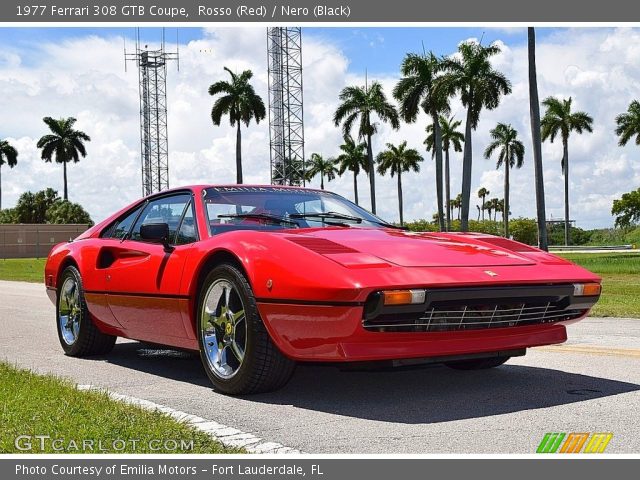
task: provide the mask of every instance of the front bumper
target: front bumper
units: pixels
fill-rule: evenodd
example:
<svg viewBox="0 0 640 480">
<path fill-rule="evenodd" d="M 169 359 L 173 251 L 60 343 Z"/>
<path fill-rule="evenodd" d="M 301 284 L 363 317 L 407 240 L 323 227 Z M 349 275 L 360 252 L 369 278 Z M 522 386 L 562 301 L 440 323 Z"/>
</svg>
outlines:
<svg viewBox="0 0 640 480">
<path fill-rule="evenodd" d="M 290 358 L 302 361 L 346 362 L 409 359 L 452 356 L 520 349 L 565 342 L 567 338 L 565 326 L 584 318 L 598 297 L 574 297 L 570 285 L 557 286 L 459 289 L 442 289 L 427 299 L 424 305 L 391 309 L 385 308 L 372 309 L 369 303 L 350 305 L 332 305 L 302 304 L 298 302 L 258 302 L 259 312 L 272 338 L 281 351 Z M 436 329 L 427 328 L 425 313 L 435 306 L 443 305 L 449 316 L 452 303 L 474 305 L 501 302 L 511 304 L 519 301 L 552 303 L 572 315 L 541 317 L 535 322 L 525 314 L 516 321 L 514 317 L 505 317 L 499 322 L 491 318 L 493 325 L 486 325 L 490 315 L 460 321 L 456 316 L 455 325 L 459 328 L 443 328 L 447 323 L 436 324 Z M 374 323 L 377 318 L 385 319 L 384 328 L 378 328 Z M 388 327 L 390 321 L 395 319 L 401 327 Z M 484 322 L 481 326 L 477 318 L 482 318 Z"/>
</svg>

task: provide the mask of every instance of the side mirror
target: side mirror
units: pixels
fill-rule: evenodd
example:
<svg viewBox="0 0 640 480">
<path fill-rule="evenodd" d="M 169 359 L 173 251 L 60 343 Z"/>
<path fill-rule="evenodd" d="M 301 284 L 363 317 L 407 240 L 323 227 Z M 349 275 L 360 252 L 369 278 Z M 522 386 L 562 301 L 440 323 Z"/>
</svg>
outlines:
<svg viewBox="0 0 640 480">
<path fill-rule="evenodd" d="M 163 244 L 165 252 L 169 252 L 173 251 L 173 247 L 169 243 L 170 230 L 167 223 L 150 223 L 141 225 L 140 232 L 141 239 L 153 243 Z"/>
</svg>

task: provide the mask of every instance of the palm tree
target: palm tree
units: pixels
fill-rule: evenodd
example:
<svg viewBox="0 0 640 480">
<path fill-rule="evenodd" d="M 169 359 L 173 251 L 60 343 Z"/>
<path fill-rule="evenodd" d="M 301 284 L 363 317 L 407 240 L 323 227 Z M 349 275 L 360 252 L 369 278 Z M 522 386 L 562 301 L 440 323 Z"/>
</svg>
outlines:
<svg viewBox="0 0 640 480">
<path fill-rule="evenodd" d="M 382 86 L 379 82 L 373 82 L 370 87 L 366 83 L 363 87 L 352 86 L 344 87 L 339 96 L 340 104 L 337 108 L 333 120 L 337 127 L 342 122 L 343 136 L 349 135 L 355 122 L 359 120 L 358 138 L 367 140 L 368 170 L 371 195 L 371 212 L 376 214 L 375 183 L 375 176 L 374 159 L 372 149 L 371 139 L 377 130 L 377 125 L 371 120 L 374 113 L 382 122 L 389 122 L 394 129 L 399 129 L 399 118 L 395 107 L 387 101 Z"/>
<path fill-rule="evenodd" d="M 460 211 L 462 204 L 462 194 L 458 194 L 455 198 L 451 200 L 451 204 L 452 210 L 454 207 L 457 211 L 457 220 L 460 221 Z"/>
<path fill-rule="evenodd" d="M 403 172 L 407 172 L 411 171 L 418 172 L 420 168 L 419 164 L 423 159 L 416 149 L 411 148 L 407 149 L 407 142 L 403 141 L 398 147 L 390 143 L 387 143 L 388 150 L 382 152 L 377 156 L 378 168 L 378 172 L 384 176 L 389 170 L 392 177 L 397 174 L 399 211 L 400 225 L 403 225 L 403 206 L 402 183 L 401 177 Z"/>
<path fill-rule="evenodd" d="M 496 127 L 489 132 L 493 141 L 486 147 L 484 155 L 487 160 L 499 149 L 498 159 L 496 166 L 497 169 L 504 165 L 505 170 L 504 181 L 504 200 L 505 208 L 503 213 L 504 221 L 504 236 L 509 239 L 509 225 L 508 221 L 509 203 L 510 169 L 514 167 L 521 168 L 523 164 L 524 156 L 524 145 L 517 137 L 518 133 L 510 124 L 498 123 Z"/>
<path fill-rule="evenodd" d="M 488 213 L 488 220 L 491 221 L 491 217 L 493 209 L 493 205 L 490 199 L 489 201 L 483 202 L 483 210 L 486 210 Z M 483 222 L 484 220 L 484 213 L 483 215 Z"/>
<path fill-rule="evenodd" d="M 347 170 L 353 172 L 353 182 L 355 203 L 359 205 L 357 177 L 361 170 L 368 172 L 367 156 L 365 155 L 366 145 L 364 142 L 356 144 L 353 138 L 349 135 L 344 138 L 344 143 L 339 147 L 341 152 L 335 160 L 336 165 L 338 169 L 338 175 L 342 176 Z"/>
<path fill-rule="evenodd" d="M 255 92 L 254 88 L 249 82 L 253 75 L 252 70 L 245 70 L 239 75 L 235 74 L 228 67 L 223 68 L 231 75 L 231 81 L 219 81 L 211 85 L 208 91 L 211 96 L 222 94 L 215 102 L 211 111 L 211 117 L 214 125 L 219 126 L 223 115 L 228 115 L 231 126 L 236 126 L 237 130 L 236 137 L 236 159 L 237 183 L 242 185 L 243 181 L 241 150 L 241 123 L 248 127 L 251 120 L 255 118 L 256 124 L 266 117 L 266 110 L 262 98 Z"/>
<path fill-rule="evenodd" d="M 640 102 L 637 100 L 633 100 L 630 104 L 627 111 L 617 116 L 615 120 L 617 125 L 615 132 L 619 137 L 619 146 L 625 146 L 631 138 L 635 136 L 635 144 L 640 146 Z"/>
<path fill-rule="evenodd" d="M 464 139 L 464 134 L 456 129 L 461 125 L 461 121 L 455 120 L 453 116 L 449 118 L 443 116 L 439 116 L 439 123 L 442 141 L 442 149 L 445 154 L 444 174 L 445 194 L 446 228 L 447 232 L 451 230 L 451 214 L 452 208 L 451 204 L 450 183 L 450 150 L 452 146 L 455 152 L 461 152 Z M 434 124 L 432 123 L 426 127 L 427 136 L 424 142 L 427 150 L 432 152 L 432 157 L 435 157 L 435 141 Z"/>
<path fill-rule="evenodd" d="M 1 174 L 1 168 L 5 163 L 11 168 L 15 167 L 17 164 L 18 151 L 7 141 L 3 139 L 0 143 L 0 210 L 2 209 L 2 205 Z"/>
<path fill-rule="evenodd" d="M 449 57 L 443 61 L 443 69 L 448 72 L 442 76 L 441 88 L 448 93 L 460 92 L 462 104 L 467 108 L 463 162 L 462 195 L 462 208 L 461 231 L 468 231 L 472 170 L 472 131 L 477 128 L 482 109 L 494 110 L 499 104 L 501 95 L 505 95 L 511 93 L 511 83 L 503 74 L 492 67 L 489 59 L 501 51 L 500 47 L 495 43 L 485 47 L 476 42 L 468 41 L 460 44 L 458 48 L 459 57 Z"/>
<path fill-rule="evenodd" d="M 80 156 L 84 158 L 87 154 L 84 143 L 91 140 L 87 134 L 81 131 L 73 129 L 76 119 L 72 117 L 57 119 L 50 117 L 46 117 L 42 119 L 49 128 L 52 133 L 42 136 L 37 143 L 37 148 L 41 149 L 41 159 L 47 162 L 52 162 L 55 156 L 55 162 L 63 164 L 64 192 L 64 200 L 68 200 L 67 175 L 67 163 L 71 161 L 75 163 L 79 162 Z"/>
<path fill-rule="evenodd" d="M 502 211 L 501 209 L 502 205 L 502 201 L 500 199 L 496 198 L 491 198 L 487 203 L 488 208 L 489 212 L 489 220 L 491 220 L 491 214 L 492 210 L 494 215 L 493 219 L 494 223 L 497 219 L 497 213 Z"/>
<path fill-rule="evenodd" d="M 336 169 L 334 161 L 330 160 L 325 160 L 322 155 L 316 153 L 312 153 L 307 164 L 307 180 L 310 180 L 319 174 L 321 177 L 321 189 L 324 190 L 324 179 L 326 175 L 328 181 L 334 180 L 338 170 Z"/>
<path fill-rule="evenodd" d="M 476 205 L 476 206 L 478 213 L 477 221 L 480 221 L 481 209 L 479 205 Z"/>
<path fill-rule="evenodd" d="M 394 88 L 393 95 L 400 103 L 399 111 L 403 119 L 409 124 L 416 121 L 420 108 L 430 117 L 434 134 L 433 151 L 436 163 L 436 190 L 439 226 L 441 231 L 445 231 L 445 225 L 443 209 L 442 160 L 442 142 L 441 129 L 439 123 L 440 114 L 449 112 L 448 96 L 443 89 L 436 89 L 439 74 L 442 69 L 442 61 L 431 52 L 421 55 L 410 53 L 405 56 L 401 66 L 402 77 Z"/>
<path fill-rule="evenodd" d="M 510 212 L 505 212 L 505 199 L 503 198 L 504 199 L 499 199 L 496 204 L 496 211 L 501 213 L 502 219 L 504 223 L 505 220 L 505 214 L 507 214 Z"/>
<path fill-rule="evenodd" d="M 580 111 L 572 113 L 571 109 L 572 103 L 572 98 L 564 99 L 560 99 L 553 97 L 549 97 L 542 102 L 546 109 L 545 114 L 541 121 L 541 131 L 542 141 L 549 139 L 552 144 L 557 136 L 560 135 L 563 145 L 562 169 L 563 169 L 565 193 L 565 245 L 569 245 L 569 179 L 568 141 L 571 132 L 575 131 L 581 135 L 584 131 L 592 132 L 593 119 L 586 112 Z"/>
<path fill-rule="evenodd" d="M 487 206 L 485 200 L 485 199 L 490 193 L 490 191 L 484 187 L 483 187 L 478 190 L 477 194 L 478 198 L 482 198 L 482 203 L 481 207 L 482 211 L 482 219 L 484 222 L 484 210 L 485 210 Z"/>
<path fill-rule="evenodd" d="M 530 117 L 530 121 L 534 159 L 534 168 L 536 199 L 538 238 L 539 247 L 544 251 L 548 251 L 548 240 L 546 224 L 546 214 L 544 190 L 543 171 L 541 141 L 541 132 L 540 109 L 538 95 L 535 53 L 535 27 L 528 27 L 528 62 Z"/>
</svg>

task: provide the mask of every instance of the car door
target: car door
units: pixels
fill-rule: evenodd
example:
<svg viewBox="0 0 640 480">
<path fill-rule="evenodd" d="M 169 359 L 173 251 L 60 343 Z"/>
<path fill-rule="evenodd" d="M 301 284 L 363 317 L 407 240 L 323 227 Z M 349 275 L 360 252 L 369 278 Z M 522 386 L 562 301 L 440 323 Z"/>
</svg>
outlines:
<svg viewBox="0 0 640 480">
<path fill-rule="evenodd" d="M 180 346 L 187 336 L 182 317 L 188 317 L 188 297 L 180 294 L 180 286 L 185 262 L 197 237 L 194 220 L 193 199 L 190 191 L 164 196 L 150 200 L 144 207 L 127 235 L 118 242 L 107 245 L 102 255 L 106 260 L 103 270 L 108 304 L 114 316 L 132 338 Z M 168 247 L 162 244 L 145 240 L 141 233 L 142 225 L 166 223 L 169 229 Z"/>
</svg>

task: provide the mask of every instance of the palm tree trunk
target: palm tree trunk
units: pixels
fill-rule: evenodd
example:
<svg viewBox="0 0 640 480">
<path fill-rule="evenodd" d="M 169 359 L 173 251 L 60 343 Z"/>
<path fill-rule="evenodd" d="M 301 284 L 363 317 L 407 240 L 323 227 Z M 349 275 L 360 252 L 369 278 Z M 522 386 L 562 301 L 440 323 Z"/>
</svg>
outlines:
<svg viewBox="0 0 640 480">
<path fill-rule="evenodd" d="M 504 223 L 504 232 L 505 238 L 509 238 L 509 195 L 510 191 L 509 187 L 510 179 L 510 167 L 508 159 L 509 158 L 507 155 L 505 163 L 504 191 L 504 197 L 503 210 L 502 214 Z"/>
<path fill-rule="evenodd" d="M 354 170 L 353 186 L 354 184 L 354 196 L 356 205 L 359 205 L 358 193 L 357 174 Z"/>
<path fill-rule="evenodd" d="M 481 213 L 482 211 L 482 221 L 486 220 L 485 219 L 485 214 L 484 216 L 485 208 L 485 197 L 484 195 L 480 198 L 482 198 Z"/>
<path fill-rule="evenodd" d="M 449 231 L 451 230 L 451 208 L 450 185 L 450 164 L 449 151 L 448 148 L 445 152 L 445 180 L 446 202 L 446 230 Z"/>
<path fill-rule="evenodd" d="M 437 205 L 439 229 L 444 232 L 445 228 L 445 223 L 443 205 L 443 193 L 442 176 L 443 172 L 442 157 L 442 145 L 441 132 L 439 124 L 439 120 L 437 114 L 433 114 L 432 119 L 434 127 L 436 174 L 436 183 Z"/>
<path fill-rule="evenodd" d="M 67 161 L 63 162 L 63 169 L 64 189 L 64 200 L 67 201 L 68 199 L 67 179 Z"/>
<path fill-rule="evenodd" d="M 324 190 L 324 175 L 321 171 L 321 190 Z"/>
<path fill-rule="evenodd" d="M 569 205 L 569 170 L 568 147 L 568 141 L 563 138 L 563 146 L 564 182 L 565 222 L 565 244 L 567 247 L 570 243 L 570 228 Z"/>
<path fill-rule="evenodd" d="M 401 177 L 401 173 L 402 172 L 398 171 L 397 179 L 398 183 L 398 193 L 399 211 L 400 225 L 403 226 L 403 199 L 402 188 Z"/>
<path fill-rule="evenodd" d="M 375 184 L 375 172 L 371 141 L 371 134 L 367 134 L 367 150 L 369 170 L 368 174 L 369 176 L 370 189 L 371 199 L 371 212 L 376 215 L 376 207 Z M 368 125 L 368 129 L 370 129 L 370 125 Z"/>
<path fill-rule="evenodd" d="M 546 224 L 546 216 L 541 145 L 540 111 L 538 93 L 535 54 L 535 31 L 534 27 L 528 27 L 528 60 L 530 111 L 530 118 L 534 158 L 535 184 L 539 247 L 543 250 L 548 251 L 548 240 Z"/>
<path fill-rule="evenodd" d="M 461 226 L 461 231 L 466 233 L 469 229 L 469 214 L 471 187 L 472 159 L 472 106 L 473 102 L 471 100 L 468 105 L 465 132 L 465 138 L 463 160 L 462 187 Z M 469 94 L 470 99 L 474 98 L 471 90 Z"/>
<path fill-rule="evenodd" d="M 242 184 L 243 182 L 242 162 L 241 155 L 241 126 L 240 121 L 237 121 L 237 129 L 236 152 L 236 160 L 237 180 L 237 184 Z"/>
</svg>

